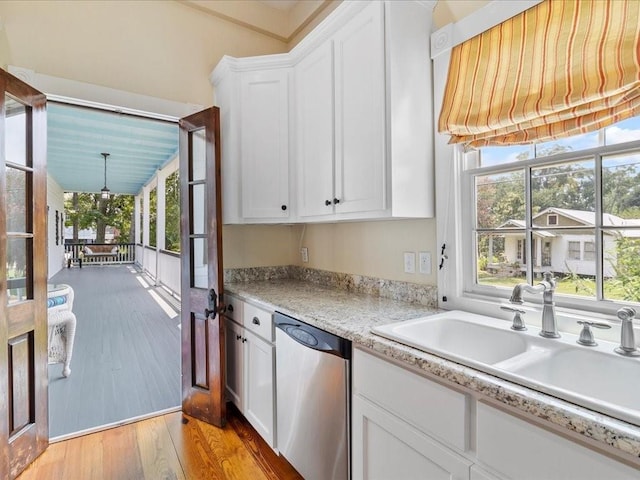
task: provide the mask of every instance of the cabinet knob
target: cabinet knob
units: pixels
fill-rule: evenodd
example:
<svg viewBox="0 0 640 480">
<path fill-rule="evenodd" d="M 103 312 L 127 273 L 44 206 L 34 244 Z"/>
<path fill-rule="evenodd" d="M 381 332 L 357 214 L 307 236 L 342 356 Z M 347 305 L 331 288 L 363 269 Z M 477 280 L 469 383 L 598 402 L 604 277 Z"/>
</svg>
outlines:
<svg viewBox="0 0 640 480">
<path fill-rule="evenodd" d="M 246 338 L 242 338 L 242 343 L 244 343 L 248 340 Z"/>
<path fill-rule="evenodd" d="M 252 322 L 254 325 L 258 325 L 258 326 L 260 325 L 260 321 L 258 317 L 253 317 Z"/>
<path fill-rule="evenodd" d="M 242 338 L 241 335 L 237 334 L 236 335 L 236 340 L 240 340 Z"/>
<path fill-rule="evenodd" d="M 233 312 L 234 310 L 233 304 L 232 306 L 231 304 L 227 306 L 227 310 L 230 312 Z"/>
<path fill-rule="evenodd" d="M 341 202 L 340 201 L 338 198 L 334 198 L 333 200 L 333 204 L 337 204 Z"/>
<path fill-rule="evenodd" d="M 285 211 L 287 210 L 287 206 L 286 205 L 282 205 L 281 208 L 281 210 Z"/>
<path fill-rule="evenodd" d="M 325 206 L 330 206 L 332 204 L 331 200 L 325 200 Z"/>
</svg>

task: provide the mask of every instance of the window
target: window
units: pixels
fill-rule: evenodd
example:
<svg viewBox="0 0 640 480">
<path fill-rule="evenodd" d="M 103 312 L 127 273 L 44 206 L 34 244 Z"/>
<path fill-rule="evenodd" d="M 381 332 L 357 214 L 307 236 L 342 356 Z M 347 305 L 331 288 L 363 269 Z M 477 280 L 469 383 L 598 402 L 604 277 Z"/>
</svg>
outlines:
<svg viewBox="0 0 640 480">
<path fill-rule="evenodd" d="M 169 251 L 180 252 L 180 191 L 179 170 L 177 170 L 167 177 L 165 183 L 165 193 L 166 197 L 165 212 L 165 249 Z"/>
<path fill-rule="evenodd" d="M 576 241 L 570 241 L 568 242 L 568 246 L 567 259 L 570 260 L 580 260 L 581 258 L 580 242 Z"/>
<path fill-rule="evenodd" d="M 157 241 L 156 237 L 157 233 L 157 187 L 155 187 L 150 191 L 149 200 L 149 246 L 153 247 L 157 247 Z"/>
<path fill-rule="evenodd" d="M 629 280 L 640 277 L 640 117 L 634 117 L 595 133 L 531 146 L 488 147 L 463 154 L 463 185 L 469 183 L 470 189 L 462 189 L 463 203 L 471 206 L 474 217 L 468 222 L 462 221 L 460 225 L 463 238 L 474 239 L 476 263 L 475 279 L 465 281 L 464 291 L 479 294 L 507 296 L 515 284 L 522 281 L 534 283 L 542 271 L 551 270 L 557 279 L 556 300 L 566 297 L 566 304 L 584 308 L 585 303 L 570 301 L 575 296 L 594 301 L 617 300 L 640 302 L 640 285 Z"/>
<path fill-rule="evenodd" d="M 595 254 L 596 253 L 595 248 L 595 243 L 589 241 L 584 243 L 584 247 L 583 258 L 586 261 L 594 261 L 596 257 Z"/>
</svg>

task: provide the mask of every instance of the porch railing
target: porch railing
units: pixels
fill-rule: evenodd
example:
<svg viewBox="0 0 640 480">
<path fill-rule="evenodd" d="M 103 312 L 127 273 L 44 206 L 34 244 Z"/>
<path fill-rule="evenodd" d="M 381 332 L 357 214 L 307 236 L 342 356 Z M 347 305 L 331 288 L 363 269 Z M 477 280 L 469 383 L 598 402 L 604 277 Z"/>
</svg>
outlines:
<svg viewBox="0 0 640 480">
<path fill-rule="evenodd" d="M 66 258 L 70 258 L 72 262 L 76 263 L 81 259 L 83 267 L 85 265 L 127 264 L 135 262 L 135 243 L 101 244 L 67 243 L 65 247 Z M 84 247 L 88 247 L 95 251 L 90 254 L 85 253 Z M 117 246 L 117 252 L 111 253 L 112 248 Z M 103 252 L 104 249 L 110 253 Z"/>
</svg>

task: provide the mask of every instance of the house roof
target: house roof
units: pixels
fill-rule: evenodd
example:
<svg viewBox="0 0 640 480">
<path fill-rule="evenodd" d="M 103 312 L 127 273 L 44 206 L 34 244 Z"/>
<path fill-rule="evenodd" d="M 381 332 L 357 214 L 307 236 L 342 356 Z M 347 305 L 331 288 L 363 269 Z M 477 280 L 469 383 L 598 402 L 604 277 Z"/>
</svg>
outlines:
<svg viewBox="0 0 640 480">
<path fill-rule="evenodd" d="M 549 207 L 533 217 L 534 220 L 550 213 L 555 213 L 581 223 L 586 227 L 593 227 L 595 224 L 595 212 Z M 625 219 L 612 214 L 603 213 L 603 226 L 609 226 L 636 227 L 640 228 L 640 219 Z M 525 228 L 525 221 L 516 219 L 510 219 L 497 227 L 498 229 Z M 640 230 L 624 230 L 623 235 L 629 237 L 636 237 L 640 238 Z M 545 237 L 551 237 L 555 236 L 550 232 L 539 230 L 535 234 Z"/>
<path fill-rule="evenodd" d="M 580 210 L 567 209 L 554 207 L 549 207 L 533 217 L 535 219 L 550 213 L 556 213 L 591 227 L 595 225 L 595 212 Z M 615 215 L 607 213 L 603 213 L 603 226 L 636 226 L 640 227 L 640 219 L 624 219 Z"/>
</svg>

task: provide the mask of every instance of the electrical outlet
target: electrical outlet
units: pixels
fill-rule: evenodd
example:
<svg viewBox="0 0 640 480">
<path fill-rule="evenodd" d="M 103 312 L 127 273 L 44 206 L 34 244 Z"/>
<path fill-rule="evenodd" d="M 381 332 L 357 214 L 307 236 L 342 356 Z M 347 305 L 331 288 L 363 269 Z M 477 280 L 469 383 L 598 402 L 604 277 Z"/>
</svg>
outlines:
<svg viewBox="0 0 640 480">
<path fill-rule="evenodd" d="M 428 275 L 431 274 L 432 265 L 431 264 L 431 252 L 419 252 L 419 270 L 420 274 L 424 274 Z"/>
<path fill-rule="evenodd" d="M 300 252 L 301 254 L 301 256 L 302 262 L 307 263 L 308 263 L 309 259 L 308 254 L 308 248 L 306 247 L 302 247 Z"/>
<path fill-rule="evenodd" d="M 415 267 L 416 257 L 415 252 L 404 252 L 404 272 L 407 273 L 415 273 Z"/>
</svg>

